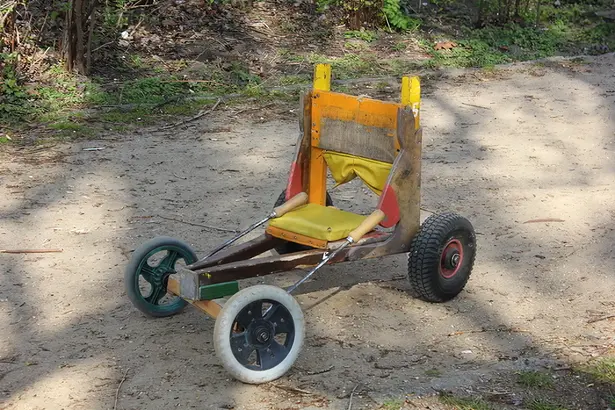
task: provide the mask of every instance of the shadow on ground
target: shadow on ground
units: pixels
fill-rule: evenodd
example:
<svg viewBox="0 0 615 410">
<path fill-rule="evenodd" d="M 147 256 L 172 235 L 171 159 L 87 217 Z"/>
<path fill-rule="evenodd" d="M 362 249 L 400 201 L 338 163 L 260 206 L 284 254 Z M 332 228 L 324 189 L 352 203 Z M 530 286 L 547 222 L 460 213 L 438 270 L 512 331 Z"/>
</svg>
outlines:
<svg viewBox="0 0 615 410">
<path fill-rule="evenodd" d="M 498 79 L 452 77 L 425 99 L 422 117 L 424 126 L 423 205 L 432 211 L 454 210 L 469 217 L 478 232 L 479 252 L 473 276 L 465 292 L 448 304 L 428 305 L 407 296 L 405 256 L 327 267 L 303 287 L 298 298 L 305 308 L 308 327 L 307 344 L 295 366 L 282 380 L 264 386 L 246 386 L 231 379 L 219 365 L 212 346 L 213 321 L 193 309 L 169 319 L 147 320 L 129 304 L 123 292 L 122 271 L 132 250 L 150 237 L 169 234 L 189 242 L 201 254 L 228 237 L 228 233 L 172 221 L 166 218 L 235 230 L 262 217 L 282 190 L 297 133 L 296 121 L 273 121 L 256 126 L 224 114 L 173 132 L 134 135 L 124 140 L 87 141 L 47 151 L 9 151 L 2 154 L 2 247 L 60 247 L 60 254 L 3 255 L 0 294 L 3 312 L 0 369 L 4 407 L 11 409 L 61 408 L 113 409 L 120 381 L 117 408 L 169 407 L 220 408 L 303 408 L 327 404 L 332 408 L 345 408 L 355 385 L 354 408 L 373 408 L 388 399 L 452 390 L 456 394 L 475 393 L 503 406 L 521 404 L 527 408 L 535 397 L 571 408 L 604 408 L 613 393 L 612 383 L 601 384 L 573 371 L 579 363 L 612 353 L 612 324 L 606 318 L 614 305 L 611 245 L 614 233 L 612 198 L 614 163 L 613 82 L 605 74 L 613 70 L 613 55 L 594 59 L 588 72 L 575 67 L 534 67 L 511 70 Z M 331 193 L 336 204 L 356 212 L 368 213 L 374 202 L 355 181 Z M 545 371 L 553 381 L 551 389 L 535 383 L 519 389 L 518 376 L 537 369 Z M 300 277 L 300 271 L 246 282 L 286 285 Z M 553 217 L 564 222 L 525 222 Z M 30 158 L 40 159 L 36 167 L 24 161 Z M 232 130 L 209 132 L 225 124 Z M 611 366 L 599 374 L 612 374 Z"/>
</svg>

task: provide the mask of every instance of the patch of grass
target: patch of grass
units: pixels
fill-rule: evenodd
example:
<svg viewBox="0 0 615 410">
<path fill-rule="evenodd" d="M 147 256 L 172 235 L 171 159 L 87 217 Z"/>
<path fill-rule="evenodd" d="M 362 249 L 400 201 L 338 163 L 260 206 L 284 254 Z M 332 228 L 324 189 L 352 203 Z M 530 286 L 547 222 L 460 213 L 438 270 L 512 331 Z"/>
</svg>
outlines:
<svg viewBox="0 0 615 410">
<path fill-rule="evenodd" d="M 367 42 L 371 42 L 377 39 L 379 37 L 378 36 L 375 32 L 367 30 L 352 30 L 344 32 L 344 36 L 346 38 L 350 38 L 359 39 Z"/>
<path fill-rule="evenodd" d="M 50 128 L 55 130 L 64 131 L 79 131 L 83 130 L 84 126 L 84 125 L 79 123 L 68 121 L 60 121 L 49 125 Z"/>
<path fill-rule="evenodd" d="M 393 50 L 396 51 L 402 51 L 406 49 L 407 47 L 406 43 L 402 42 L 398 42 L 393 46 Z"/>
<path fill-rule="evenodd" d="M 368 45 L 364 43 L 359 43 L 348 42 L 344 43 L 344 48 L 350 50 L 359 51 L 366 50 L 370 49 Z"/>
<path fill-rule="evenodd" d="M 382 410 L 397 410 L 401 409 L 404 405 L 404 400 L 395 399 L 393 400 L 388 400 L 384 402 L 380 408 Z"/>
<path fill-rule="evenodd" d="M 611 383 L 615 383 L 615 357 L 606 357 L 595 360 L 584 366 L 578 369 L 590 375 L 597 380 L 602 382 Z"/>
<path fill-rule="evenodd" d="M 307 83 L 308 84 L 312 82 L 312 78 L 306 75 L 286 75 L 279 78 L 278 83 L 283 86 Z"/>
<path fill-rule="evenodd" d="M 512 61 L 511 57 L 500 51 L 493 48 L 486 41 L 475 39 L 463 40 L 457 42 L 457 46 L 449 50 L 436 50 L 432 44 L 427 45 L 423 42 L 423 48 L 432 55 L 432 59 L 429 61 L 429 65 L 435 68 L 444 67 L 487 67 L 505 63 Z"/>
<path fill-rule="evenodd" d="M 566 408 L 554 403 L 544 399 L 534 399 L 526 404 L 528 410 L 567 410 Z"/>
<path fill-rule="evenodd" d="M 535 371 L 522 371 L 517 373 L 517 383 L 525 387 L 541 389 L 553 387 L 553 380 L 549 374 L 541 372 Z"/>
<path fill-rule="evenodd" d="M 67 139 L 71 139 L 82 138 L 92 136 L 97 133 L 96 132 L 93 127 L 77 122 L 75 119 L 67 118 L 66 117 L 62 118 L 60 117 L 55 121 L 49 124 L 48 128 L 56 131 L 55 136 L 56 138 Z"/>
<path fill-rule="evenodd" d="M 6 136 L 0 136 L 0 144 L 10 143 L 13 141 L 10 139 Z"/>
<path fill-rule="evenodd" d="M 134 54 L 136 55 L 130 55 L 128 59 L 130 66 L 131 66 L 136 69 L 142 68 L 145 66 L 143 60 L 141 56 Z"/>
<path fill-rule="evenodd" d="M 449 50 L 435 50 L 432 43 L 422 42 L 421 47 L 432 56 L 431 67 L 481 67 L 515 61 L 525 61 L 569 53 L 580 53 L 599 54 L 615 48 L 615 23 L 598 19 L 590 20 L 579 17 L 589 13 L 591 6 L 570 5 L 565 7 L 546 11 L 542 22 L 546 22 L 546 27 L 525 26 L 513 23 L 502 26 L 491 26 L 473 30 L 464 27 L 462 38 L 454 41 L 459 45 Z"/>
<path fill-rule="evenodd" d="M 451 406 L 455 406 L 455 410 L 493 410 L 493 408 L 490 404 L 479 398 L 457 397 L 447 393 L 441 393 L 439 396 L 439 400 L 444 404 Z"/>
<path fill-rule="evenodd" d="M 433 368 L 435 369 L 429 369 L 425 371 L 425 375 L 426 375 L 430 377 L 438 377 L 442 375 L 442 373 L 440 370 Z"/>
<path fill-rule="evenodd" d="M 170 115 L 191 115 L 196 113 L 203 108 L 204 104 L 202 101 L 186 101 L 181 103 L 170 105 L 163 107 L 163 113 Z"/>
<path fill-rule="evenodd" d="M 384 91 L 390 87 L 390 84 L 386 82 L 378 82 L 375 86 L 376 90 L 380 91 Z"/>
<path fill-rule="evenodd" d="M 144 108 L 137 108 L 130 110 L 126 110 L 114 109 L 103 113 L 98 117 L 103 121 L 116 124 L 125 124 L 136 123 L 140 122 L 152 114 L 151 111 Z"/>
<path fill-rule="evenodd" d="M 352 53 L 348 53 L 342 57 L 330 57 L 317 54 L 312 54 L 307 57 L 307 62 L 312 65 L 322 63 L 326 63 L 331 65 L 334 74 L 337 79 L 343 79 L 356 78 L 363 75 L 372 75 L 376 74 L 381 75 L 383 74 L 380 64 L 375 56 Z"/>
</svg>

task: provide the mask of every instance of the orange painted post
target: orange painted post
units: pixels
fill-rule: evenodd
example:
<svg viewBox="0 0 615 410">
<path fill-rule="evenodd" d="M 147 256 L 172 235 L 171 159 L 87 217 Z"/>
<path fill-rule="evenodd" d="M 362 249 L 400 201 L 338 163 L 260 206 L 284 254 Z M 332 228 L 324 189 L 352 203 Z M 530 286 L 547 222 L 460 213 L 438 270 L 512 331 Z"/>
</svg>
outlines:
<svg viewBox="0 0 615 410">
<path fill-rule="evenodd" d="M 326 206 L 326 181 L 327 169 L 322 150 L 318 148 L 318 136 L 320 132 L 320 126 L 313 121 L 311 130 L 312 136 L 310 162 L 309 193 L 309 202 Z M 328 64 L 317 64 L 314 70 L 313 91 L 330 91 L 331 87 L 331 66 Z M 312 103 L 313 108 L 312 116 L 314 119 L 314 112 L 317 111 L 318 100 L 313 98 Z"/>
</svg>

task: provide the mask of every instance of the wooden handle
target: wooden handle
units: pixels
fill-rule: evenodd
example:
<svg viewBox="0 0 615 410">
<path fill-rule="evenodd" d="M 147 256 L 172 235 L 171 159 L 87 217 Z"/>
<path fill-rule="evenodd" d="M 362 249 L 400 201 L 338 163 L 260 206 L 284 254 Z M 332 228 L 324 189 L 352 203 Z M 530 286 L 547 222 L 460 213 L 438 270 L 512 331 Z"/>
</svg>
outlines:
<svg viewBox="0 0 615 410">
<path fill-rule="evenodd" d="M 355 242 L 359 241 L 364 235 L 374 229 L 385 217 L 384 211 L 378 209 L 371 214 L 356 228 L 352 231 L 350 233 L 348 236 Z"/>
<path fill-rule="evenodd" d="M 283 204 L 273 209 L 276 217 L 281 217 L 286 213 L 302 205 L 306 204 L 308 200 L 308 196 L 305 192 L 301 192 L 293 197 Z"/>
</svg>

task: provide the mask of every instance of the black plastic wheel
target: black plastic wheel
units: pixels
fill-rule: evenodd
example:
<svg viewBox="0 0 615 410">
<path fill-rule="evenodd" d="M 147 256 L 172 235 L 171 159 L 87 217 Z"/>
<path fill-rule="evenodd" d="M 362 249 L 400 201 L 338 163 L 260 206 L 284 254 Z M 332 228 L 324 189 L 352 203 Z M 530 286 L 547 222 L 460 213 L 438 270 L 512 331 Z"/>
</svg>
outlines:
<svg viewBox="0 0 615 410">
<path fill-rule="evenodd" d="M 476 236 L 472 225 L 469 220 L 455 213 L 450 212 L 429 216 L 422 225 L 418 234 L 413 239 L 408 257 L 408 273 L 413 295 L 418 298 L 430 302 L 444 302 L 454 298 L 462 291 L 470 277 L 476 254 Z"/>
<path fill-rule="evenodd" d="M 144 243 L 135 250 L 125 270 L 125 287 L 128 297 L 135 307 L 146 315 L 154 317 L 164 317 L 173 315 L 179 312 L 187 305 L 186 301 L 177 296 L 171 296 L 169 300 L 163 301 L 167 295 L 167 282 L 170 275 L 175 272 L 176 263 L 182 259 L 186 265 L 197 262 L 197 256 L 190 246 L 181 240 L 169 237 L 157 237 Z"/>
<path fill-rule="evenodd" d="M 311 247 L 291 242 L 285 242 L 281 245 L 275 247 L 276 252 L 280 255 L 297 252 L 313 249 Z M 274 205 L 274 208 L 281 205 L 286 201 L 285 197 L 286 193 L 285 189 L 279 196 Z M 333 206 L 333 202 L 328 192 L 326 194 L 326 206 Z"/>
<path fill-rule="evenodd" d="M 302 348 L 305 336 L 305 320 L 299 303 L 283 289 L 269 285 L 257 285 L 241 290 L 228 299 L 217 318 L 214 328 L 214 348 L 224 368 L 233 376 L 244 383 L 259 384 L 274 380 L 285 374 L 295 362 Z"/>
</svg>

